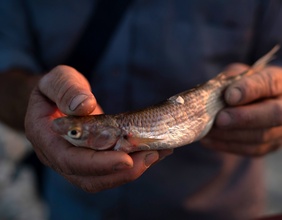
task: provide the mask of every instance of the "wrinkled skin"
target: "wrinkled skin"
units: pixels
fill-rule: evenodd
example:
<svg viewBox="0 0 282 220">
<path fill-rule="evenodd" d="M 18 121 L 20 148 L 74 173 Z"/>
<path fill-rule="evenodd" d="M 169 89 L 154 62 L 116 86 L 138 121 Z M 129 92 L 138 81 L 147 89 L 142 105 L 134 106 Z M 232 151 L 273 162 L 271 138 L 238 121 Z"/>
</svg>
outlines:
<svg viewBox="0 0 282 220">
<path fill-rule="evenodd" d="M 71 67 L 58 66 L 43 77 L 31 95 L 25 121 L 26 134 L 39 158 L 44 164 L 51 167 L 72 183 L 89 192 L 96 192 L 118 186 L 136 179 L 153 164 L 171 153 L 171 151 L 149 151 L 137 152 L 129 155 L 123 152 L 109 151 L 96 151 L 89 149 L 75 147 L 50 130 L 52 120 L 65 115 L 79 115 L 98 114 L 103 113 L 90 90 L 90 86 L 83 76 Z M 218 115 L 211 131 L 202 141 L 203 145 L 211 149 L 239 154 L 245 156 L 260 156 L 277 149 L 281 145 L 282 129 L 282 103 L 281 99 L 282 89 L 282 70 L 278 67 L 268 67 L 261 72 L 242 79 L 229 86 L 225 92 L 225 99 L 229 106 L 222 110 Z M 248 67 L 241 64 L 234 64 L 228 68 L 229 74 L 237 74 Z"/>
<path fill-rule="evenodd" d="M 66 66 L 58 66 L 47 74 L 40 80 L 38 85 L 32 93 L 30 99 L 25 121 L 26 135 L 31 142 L 38 157 L 45 165 L 49 166 L 59 173 L 72 183 L 89 192 L 96 192 L 118 186 L 136 179 L 154 163 L 173 152 L 171 151 L 164 151 L 160 152 L 156 151 L 139 152 L 129 155 L 123 152 L 111 151 L 96 152 L 94 150 L 76 147 L 70 144 L 61 137 L 51 131 L 50 127 L 53 120 L 66 114 L 71 115 L 78 115 L 99 114 L 103 112 L 97 104 L 86 79 L 73 68 Z"/>
<path fill-rule="evenodd" d="M 219 112 L 213 128 L 206 137 L 202 140 L 202 144 L 207 147 L 216 150 L 233 153 L 246 156 L 262 156 L 279 148 L 282 143 L 282 68 L 274 66 L 269 66 L 260 72 L 241 79 L 229 86 L 225 92 L 225 100 L 229 106 Z M 247 67 L 241 64 L 235 64 L 228 67 L 229 72 L 234 74 L 242 71 Z"/>
</svg>

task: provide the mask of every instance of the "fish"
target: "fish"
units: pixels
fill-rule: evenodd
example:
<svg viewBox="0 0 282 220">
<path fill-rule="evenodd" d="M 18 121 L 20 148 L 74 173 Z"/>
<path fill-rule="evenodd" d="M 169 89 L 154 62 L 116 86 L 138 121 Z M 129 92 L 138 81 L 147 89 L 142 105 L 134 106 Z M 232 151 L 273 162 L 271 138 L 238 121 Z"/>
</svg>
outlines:
<svg viewBox="0 0 282 220">
<path fill-rule="evenodd" d="M 138 110 L 115 114 L 106 114 L 82 116 L 65 116 L 53 120 L 51 128 L 56 134 L 60 135 L 73 145 L 80 147 L 90 148 L 97 151 L 106 150 L 111 150 L 122 151 L 129 153 L 146 150 L 156 150 L 171 149 L 187 145 L 204 137 L 210 130 L 213 125 L 217 113 L 226 106 L 223 95 L 224 91 L 229 85 L 245 76 L 261 71 L 273 58 L 275 53 L 279 50 L 279 45 L 276 45 L 273 49 L 253 64 L 250 68 L 238 75 L 229 76 L 223 71 L 215 77 L 204 83 L 193 88 L 175 95 L 160 103 Z"/>
</svg>

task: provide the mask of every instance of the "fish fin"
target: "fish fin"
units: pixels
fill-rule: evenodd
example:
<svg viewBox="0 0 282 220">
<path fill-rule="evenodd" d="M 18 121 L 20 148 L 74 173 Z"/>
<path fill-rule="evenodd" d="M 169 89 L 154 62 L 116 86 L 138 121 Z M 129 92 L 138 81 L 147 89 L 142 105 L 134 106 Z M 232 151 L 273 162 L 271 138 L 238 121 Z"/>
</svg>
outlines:
<svg viewBox="0 0 282 220">
<path fill-rule="evenodd" d="M 149 145 L 145 144 L 141 144 L 137 146 L 137 147 L 139 151 L 150 150 L 151 148 Z"/>
<path fill-rule="evenodd" d="M 275 58 L 275 53 L 280 49 L 280 45 L 275 45 L 269 52 L 255 62 L 252 66 L 252 68 L 254 72 L 258 72 L 262 70 L 267 64 Z"/>
<path fill-rule="evenodd" d="M 154 142 L 160 141 L 162 139 L 153 138 L 149 138 L 137 137 L 132 135 L 128 135 L 127 137 L 127 141 L 133 145 L 134 146 L 147 145 Z"/>
<path fill-rule="evenodd" d="M 156 142 L 161 140 L 163 139 L 149 138 L 136 137 L 131 134 L 130 134 L 128 135 L 127 135 L 123 138 L 119 139 L 114 148 L 114 150 L 123 151 L 129 153 L 137 151 L 148 150 L 150 150 L 150 143 Z"/>
<path fill-rule="evenodd" d="M 280 45 L 275 45 L 270 51 L 255 62 L 251 67 L 239 74 L 228 76 L 227 77 L 226 72 L 221 72 L 223 73 L 218 74 L 216 78 L 220 80 L 225 79 L 231 80 L 236 79 L 234 80 L 239 79 L 243 76 L 250 75 L 256 72 L 259 72 L 266 67 L 267 64 L 275 58 L 275 53 L 280 49 Z"/>
<path fill-rule="evenodd" d="M 133 146 L 125 139 L 124 138 L 120 138 L 117 142 L 114 148 L 114 150 L 119 151 L 123 151 L 127 153 L 134 151 L 133 148 Z"/>
<path fill-rule="evenodd" d="M 275 53 L 280 49 L 280 45 L 275 45 L 269 52 L 260 58 L 247 70 L 240 74 L 238 75 L 241 76 L 246 75 L 250 75 L 256 72 L 259 72 L 267 66 L 269 62 L 273 60 L 275 57 Z"/>
</svg>

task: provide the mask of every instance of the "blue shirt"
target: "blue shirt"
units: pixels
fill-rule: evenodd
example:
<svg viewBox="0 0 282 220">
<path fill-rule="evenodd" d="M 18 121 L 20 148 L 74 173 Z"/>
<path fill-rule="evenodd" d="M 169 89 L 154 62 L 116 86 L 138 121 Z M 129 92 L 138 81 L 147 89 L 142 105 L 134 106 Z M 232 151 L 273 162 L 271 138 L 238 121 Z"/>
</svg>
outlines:
<svg viewBox="0 0 282 220">
<path fill-rule="evenodd" d="M 215 76 L 229 63 L 236 62 L 251 63 L 281 41 L 282 9 L 281 1 L 275 0 L 262 1 L 256 0 L 204 0 L 200 1 L 192 0 L 187 1 L 175 0 L 135 0 L 126 12 L 103 56 L 97 68 L 93 70 L 91 82 L 94 94 L 106 113 L 115 113 L 139 108 L 153 104 L 179 92 L 186 90 Z M 138 180 L 120 187 L 93 195 L 85 193 L 71 185 L 60 176 L 51 170 L 46 171 L 45 190 L 46 198 L 50 206 L 50 219 L 208 219 L 248 219 L 257 215 L 262 211 L 263 197 L 263 185 L 261 177 L 261 160 L 246 158 L 204 149 L 198 142 L 175 150 L 174 154 L 152 167 Z M 42 73 L 59 64 L 64 63 L 74 47 L 84 29 L 92 9 L 96 6 L 96 1 L 88 0 L 62 0 L 58 1 L 46 0 L 1 0 L 0 5 L 0 71 L 15 67 L 29 69 L 35 73 Z"/>
</svg>

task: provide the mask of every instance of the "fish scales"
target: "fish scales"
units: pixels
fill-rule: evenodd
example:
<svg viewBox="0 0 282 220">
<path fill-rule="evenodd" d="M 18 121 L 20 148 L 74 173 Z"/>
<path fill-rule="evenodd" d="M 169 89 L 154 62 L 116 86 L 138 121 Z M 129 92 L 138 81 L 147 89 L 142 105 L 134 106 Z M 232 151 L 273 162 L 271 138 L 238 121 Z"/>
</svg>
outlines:
<svg viewBox="0 0 282 220">
<path fill-rule="evenodd" d="M 174 148 L 186 145 L 200 139 L 208 133 L 212 126 L 215 119 L 216 115 L 225 105 L 223 97 L 223 92 L 227 86 L 245 76 L 261 70 L 272 58 L 273 54 L 280 48 L 276 46 L 268 53 L 260 59 L 248 70 L 241 74 L 234 76 L 227 76 L 224 72 L 215 77 L 204 84 L 171 97 L 162 103 L 145 108 L 140 110 L 112 115 L 95 115 L 79 117 L 71 116 L 62 117 L 54 120 L 52 128 L 55 132 L 61 135 L 71 143 L 77 146 L 91 148 L 97 150 L 107 150 L 111 149 L 124 151 L 128 153 L 143 150 L 156 150 Z"/>
<path fill-rule="evenodd" d="M 124 131 L 140 138 L 146 138 L 157 139 L 162 140 L 150 143 L 150 149 L 174 148 L 194 141 L 201 136 L 201 133 L 205 132 L 205 127 L 211 125 L 210 121 L 214 119 L 215 114 L 223 107 L 223 102 L 221 96 L 215 99 L 209 98 L 208 94 L 213 93 L 213 90 L 221 90 L 220 87 L 213 84 L 208 84 L 195 89 L 182 93 L 172 97 L 161 104 L 136 112 L 129 113 L 127 114 L 117 115 L 117 123 Z M 179 103 L 175 100 L 180 96 L 184 101 L 183 103 Z M 148 147 L 144 145 L 143 148 Z"/>
</svg>

